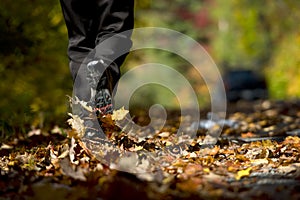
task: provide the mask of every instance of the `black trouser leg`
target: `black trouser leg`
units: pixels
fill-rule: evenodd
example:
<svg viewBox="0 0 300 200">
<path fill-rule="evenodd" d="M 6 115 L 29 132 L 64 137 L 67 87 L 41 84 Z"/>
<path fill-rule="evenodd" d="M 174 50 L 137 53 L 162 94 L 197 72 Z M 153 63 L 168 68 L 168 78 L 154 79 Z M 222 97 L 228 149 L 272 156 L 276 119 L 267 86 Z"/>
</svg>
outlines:
<svg viewBox="0 0 300 200">
<path fill-rule="evenodd" d="M 116 84 L 120 76 L 120 67 L 129 51 L 132 44 L 130 39 L 134 21 L 133 16 L 134 0 L 60 0 L 61 5 L 66 24 L 68 31 L 69 43 L 68 50 L 68 54 L 70 61 L 70 68 L 74 82 L 74 93 L 80 100 L 89 101 L 92 106 L 101 107 L 100 102 L 94 102 L 94 98 L 104 98 L 103 93 L 106 89 L 99 91 L 100 97 L 91 95 L 95 89 L 95 84 L 98 77 L 94 76 L 99 70 L 101 75 L 106 75 L 108 82 L 112 84 L 112 88 Z M 84 124 L 87 128 L 85 133 L 89 136 L 93 136 L 97 130 L 99 126 L 96 118 L 90 118 L 90 113 L 87 113 L 81 105 L 77 104 L 73 106 L 73 112 L 84 119 Z M 101 61 L 97 65 L 91 65 L 92 61 Z M 98 69 L 103 67 L 107 70 L 104 74 L 104 69 Z M 85 73 L 88 71 L 93 71 L 96 73 Z M 92 69 L 88 69 L 88 66 L 92 66 Z M 107 63 L 103 66 L 101 63 Z M 90 83 L 92 79 L 93 84 Z M 92 86 L 93 88 L 88 88 Z"/>
<path fill-rule="evenodd" d="M 134 21 L 133 16 L 134 0 L 60 0 L 68 32 L 69 41 L 68 52 L 69 59 L 71 60 L 70 65 L 71 72 L 74 80 L 82 63 L 96 46 L 103 43 L 104 40 L 115 34 L 121 33 L 128 30 L 132 30 Z M 112 61 L 116 64 L 111 67 L 113 72 L 113 80 L 114 84 L 119 79 L 120 73 L 118 68 L 121 66 L 125 58 L 131 47 L 131 31 L 129 31 L 116 37 L 111 41 L 104 44 L 105 45 L 100 45 L 101 48 L 97 50 L 97 54 L 96 56 L 105 58 Z"/>
</svg>

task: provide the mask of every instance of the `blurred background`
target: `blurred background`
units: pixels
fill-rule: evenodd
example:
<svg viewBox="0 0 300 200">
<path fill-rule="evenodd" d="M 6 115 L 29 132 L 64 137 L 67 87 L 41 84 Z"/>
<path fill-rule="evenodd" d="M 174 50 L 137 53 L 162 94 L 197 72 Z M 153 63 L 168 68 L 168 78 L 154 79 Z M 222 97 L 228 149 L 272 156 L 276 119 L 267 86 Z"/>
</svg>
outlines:
<svg viewBox="0 0 300 200">
<path fill-rule="evenodd" d="M 170 28 L 185 34 L 197 40 L 210 54 L 222 73 L 238 70 L 250 70 L 265 78 L 269 99 L 294 99 L 300 97 L 300 32 L 299 28 L 300 14 L 300 1 L 288 0 L 256 1 L 246 0 L 242 1 L 234 0 L 229 1 L 215 0 L 167 0 L 163 1 L 155 0 L 136 0 L 135 27 L 153 26 Z M 58 1 L 46 0 L 20 0 L 16 3 L 8 0 L 2 0 L 0 7 L 0 72 L 1 76 L 0 89 L 0 125 L 1 137 L 5 137 L 13 133 L 24 133 L 33 128 L 51 128 L 55 125 L 66 127 L 67 112 L 70 111 L 67 95 L 72 95 L 72 82 L 69 70 L 66 52 L 67 48 L 67 33 Z M 189 80 L 196 82 L 195 89 L 201 96 L 200 103 L 204 106 L 209 104 L 209 95 L 205 86 L 195 80 L 200 79 L 192 70 L 185 70 L 183 66 L 188 65 L 183 59 L 169 53 L 149 50 L 131 53 L 122 69 L 124 73 L 132 66 L 136 66 L 140 63 L 156 60 L 173 67 L 191 78 Z M 145 88 L 143 92 L 150 104 L 158 99 L 168 104 L 172 94 L 159 92 L 164 88 L 157 87 L 152 95 L 146 94 L 149 89 Z M 133 101 L 137 102 L 141 101 L 141 95 L 133 96 Z"/>
</svg>

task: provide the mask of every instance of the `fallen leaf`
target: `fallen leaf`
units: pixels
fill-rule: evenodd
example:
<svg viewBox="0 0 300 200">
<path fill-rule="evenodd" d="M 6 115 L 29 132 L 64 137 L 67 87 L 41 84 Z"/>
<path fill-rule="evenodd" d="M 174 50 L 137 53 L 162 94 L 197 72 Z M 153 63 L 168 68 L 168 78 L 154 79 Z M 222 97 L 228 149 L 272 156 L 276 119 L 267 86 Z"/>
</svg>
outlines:
<svg viewBox="0 0 300 200">
<path fill-rule="evenodd" d="M 246 132 L 248 133 L 242 133 L 241 136 L 242 138 L 246 138 L 257 137 L 257 135 L 251 132 Z"/>
<path fill-rule="evenodd" d="M 199 190 L 200 188 L 201 190 L 201 183 L 203 183 L 203 180 L 201 178 L 195 177 L 191 177 L 191 178 L 185 181 L 177 183 L 176 186 L 179 189 L 186 192 L 195 192 Z"/>
<path fill-rule="evenodd" d="M 59 126 L 55 125 L 54 127 L 50 132 L 54 134 L 62 134 L 63 132 L 61 128 Z"/>
<path fill-rule="evenodd" d="M 208 173 L 210 173 L 210 169 L 209 168 L 205 168 L 204 167 L 203 172 Z"/>
<path fill-rule="evenodd" d="M 112 120 L 117 121 L 123 120 L 129 112 L 127 109 L 126 111 L 124 107 L 121 108 L 121 109 L 113 111 L 113 114 L 111 116 Z"/>
<path fill-rule="evenodd" d="M 3 143 L 0 148 L 1 149 L 13 149 L 13 146 L 8 145 Z"/>
<path fill-rule="evenodd" d="M 72 128 L 75 132 L 75 133 L 74 137 L 78 137 L 81 138 L 83 137 L 85 133 L 85 129 L 84 122 L 78 115 L 74 115 L 70 113 L 67 114 L 71 117 L 71 118 L 67 120 L 67 121 Z M 73 137 L 73 134 L 72 136 L 68 135 L 70 136 L 68 137 Z M 73 133 L 74 133 L 74 132 L 70 132 Z"/>
<path fill-rule="evenodd" d="M 262 145 L 265 147 L 273 147 L 274 145 L 271 140 L 262 140 Z"/>
<path fill-rule="evenodd" d="M 104 131 L 104 132 L 108 133 L 109 132 L 113 132 L 113 131 L 116 127 L 115 122 L 113 120 L 111 115 L 109 114 L 105 115 L 104 115 L 100 117 L 100 120 L 102 124 L 101 123 L 101 127 Z M 110 138 L 110 135 L 109 136 Z"/>
<path fill-rule="evenodd" d="M 199 156 L 194 152 L 190 153 L 185 157 L 190 158 L 197 158 Z"/>
<path fill-rule="evenodd" d="M 236 177 L 235 175 L 236 180 L 239 180 L 244 177 L 248 177 L 249 176 L 252 169 L 251 167 L 248 168 L 244 170 L 241 170 L 237 172 Z"/>
<path fill-rule="evenodd" d="M 300 138 L 297 136 L 290 136 L 286 137 L 283 143 L 284 144 L 295 144 L 295 143 L 299 144 L 300 142 Z"/>
<path fill-rule="evenodd" d="M 279 166 L 277 169 L 279 173 L 287 174 L 297 171 L 297 167 L 292 165 L 287 165 L 289 166 Z"/>
<path fill-rule="evenodd" d="M 203 169 L 201 165 L 197 164 L 195 164 L 189 163 L 186 167 L 184 171 L 184 174 L 188 177 L 186 178 L 193 176 L 194 176 L 203 171 Z"/>
<path fill-rule="evenodd" d="M 72 137 L 71 142 L 71 146 L 69 152 L 69 157 L 72 164 L 74 164 L 78 165 L 79 161 L 77 159 L 75 162 L 75 155 L 76 157 L 75 153 L 76 155 L 74 148 L 78 145 L 75 143 L 75 139 Z"/>
<path fill-rule="evenodd" d="M 159 137 L 166 138 L 170 136 L 170 133 L 168 132 L 163 132 L 157 135 L 161 136 Z"/>
<path fill-rule="evenodd" d="M 68 144 L 64 144 L 61 148 L 61 152 L 63 152 L 57 157 L 60 159 L 67 157 L 69 154 L 69 145 Z"/>
<path fill-rule="evenodd" d="M 251 163 L 253 163 L 251 164 L 255 166 L 260 165 L 264 165 L 269 163 L 270 162 L 266 159 L 252 159 L 254 160 L 250 160 Z"/>
<path fill-rule="evenodd" d="M 35 129 L 33 130 L 28 133 L 28 137 L 30 137 L 34 135 L 41 135 L 42 133 L 41 129 Z"/>
<path fill-rule="evenodd" d="M 214 156 L 219 152 L 220 148 L 219 146 L 214 146 L 214 148 L 209 151 L 209 155 Z"/>
</svg>

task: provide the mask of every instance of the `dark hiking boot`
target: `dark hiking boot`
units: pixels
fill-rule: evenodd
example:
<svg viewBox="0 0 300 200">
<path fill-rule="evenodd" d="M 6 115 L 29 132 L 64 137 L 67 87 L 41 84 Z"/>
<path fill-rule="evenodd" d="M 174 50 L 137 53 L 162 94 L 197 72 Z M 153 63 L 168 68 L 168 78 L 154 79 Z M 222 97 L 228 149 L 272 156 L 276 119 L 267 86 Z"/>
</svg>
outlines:
<svg viewBox="0 0 300 200">
<path fill-rule="evenodd" d="M 104 68 L 109 65 L 104 62 L 105 61 L 101 60 L 96 60 L 90 61 L 87 65 L 87 69 L 86 73 L 88 83 L 91 90 L 90 93 L 90 99 L 88 105 L 92 107 L 93 112 L 92 115 L 93 117 L 88 120 L 84 120 L 86 129 L 86 136 L 89 138 L 102 138 L 106 136 L 101 128 L 102 123 L 101 120 L 101 116 L 108 114 L 112 114 L 113 110 L 113 101 L 112 97 L 113 83 L 113 78 L 111 74 L 109 69 Z"/>
<path fill-rule="evenodd" d="M 112 97 L 112 92 L 113 88 L 112 83 L 112 77 L 109 71 L 109 69 L 105 69 L 105 64 L 103 60 L 98 60 L 100 61 L 92 61 L 87 64 L 87 79 L 91 88 L 91 97 L 90 101 L 94 107 L 95 110 L 98 117 L 100 115 L 111 114 L 113 110 Z"/>
</svg>

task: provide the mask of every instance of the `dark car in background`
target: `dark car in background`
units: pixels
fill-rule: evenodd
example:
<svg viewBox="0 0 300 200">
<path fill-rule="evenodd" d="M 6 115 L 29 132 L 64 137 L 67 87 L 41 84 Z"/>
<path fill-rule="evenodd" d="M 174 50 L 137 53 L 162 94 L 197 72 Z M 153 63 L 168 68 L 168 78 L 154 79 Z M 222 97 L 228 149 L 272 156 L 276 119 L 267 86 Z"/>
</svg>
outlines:
<svg viewBox="0 0 300 200">
<path fill-rule="evenodd" d="M 268 97 L 268 91 L 266 81 L 266 79 L 261 75 L 252 70 L 246 70 L 242 69 L 240 70 L 231 70 L 226 72 L 223 77 L 227 99 L 230 102 L 234 102 L 240 100 L 245 100 L 250 101 L 260 99 L 267 99 Z"/>
</svg>

